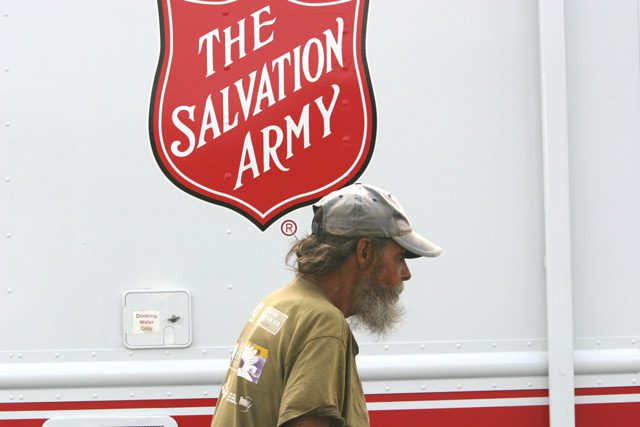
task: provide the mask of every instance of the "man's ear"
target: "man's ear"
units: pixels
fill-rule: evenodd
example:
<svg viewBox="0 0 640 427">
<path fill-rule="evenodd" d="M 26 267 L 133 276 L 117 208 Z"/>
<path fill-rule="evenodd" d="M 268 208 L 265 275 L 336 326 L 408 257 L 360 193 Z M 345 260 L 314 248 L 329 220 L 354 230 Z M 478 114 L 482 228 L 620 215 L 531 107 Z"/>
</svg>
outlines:
<svg viewBox="0 0 640 427">
<path fill-rule="evenodd" d="M 373 262 L 373 243 L 368 237 L 364 237 L 359 239 L 356 247 L 356 251 L 355 255 L 358 268 L 362 270 L 366 270 Z"/>
</svg>

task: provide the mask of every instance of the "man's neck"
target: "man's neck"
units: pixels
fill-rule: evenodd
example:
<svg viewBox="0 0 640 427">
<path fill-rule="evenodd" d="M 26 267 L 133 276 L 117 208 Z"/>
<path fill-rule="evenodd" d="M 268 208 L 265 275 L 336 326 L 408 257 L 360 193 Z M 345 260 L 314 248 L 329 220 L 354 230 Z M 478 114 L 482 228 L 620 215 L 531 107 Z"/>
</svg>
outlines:
<svg viewBox="0 0 640 427">
<path fill-rule="evenodd" d="M 353 287 L 358 283 L 359 277 L 356 270 L 345 265 L 343 265 L 334 272 L 324 275 L 319 276 L 313 275 L 303 275 L 302 277 L 318 286 L 325 294 L 329 301 L 341 311 L 346 318 L 354 314 Z"/>
</svg>

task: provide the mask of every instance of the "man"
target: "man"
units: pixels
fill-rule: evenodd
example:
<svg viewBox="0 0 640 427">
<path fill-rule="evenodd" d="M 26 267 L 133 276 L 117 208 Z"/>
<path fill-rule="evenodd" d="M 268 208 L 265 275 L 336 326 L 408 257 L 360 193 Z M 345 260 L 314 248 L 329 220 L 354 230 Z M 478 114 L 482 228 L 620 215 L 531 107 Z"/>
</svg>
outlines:
<svg viewBox="0 0 640 427">
<path fill-rule="evenodd" d="M 412 278 L 404 258 L 439 256 L 441 249 L 412 230 L 406 215 L 397 200 L 386 191 L 369 185 L 355 184 L 329 194 L 315 204 L 311 235 L 296 242 L 286 259 L 295 258 L 296 279 L 287 286 L 267 296 L 254 311 L 239 338 L 217 405 L 212 427 L 231 427 L 368 426 L 369 422 L 364 395 L 354 360 L 358 349 L 346 319 L 350 317 L 358 324 L 378 334 L 386 334 L 403 314 L 398 301 L 404 282 Z"/>
</svg>

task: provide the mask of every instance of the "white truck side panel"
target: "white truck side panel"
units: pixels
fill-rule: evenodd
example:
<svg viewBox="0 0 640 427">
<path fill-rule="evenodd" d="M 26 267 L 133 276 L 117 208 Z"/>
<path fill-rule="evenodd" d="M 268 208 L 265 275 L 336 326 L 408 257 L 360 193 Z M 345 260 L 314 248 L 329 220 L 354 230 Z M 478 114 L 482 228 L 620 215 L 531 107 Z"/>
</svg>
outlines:
<svg viewBox="0 0 640 427">
<path fill-rule="evenodd" d="M 237 212 L 192 197 L 172 184 L 158 167 L 149 142 L 149 108 L 160 47 L 158 7 L 155 1 L 0 1 L 0 403 L 54 401 L 216 397 L 238 332 L 261 297 L 292 278 L 282 261 L 293 239 L 280 231 L 282 220 L 295 220 L 300 237 L 310 232 L 311 207 L 298 208 L 262 232 Z M 367 23 L 367 58 L 377 109 L 376 143 L 371 161 L 360 180 L 387 188 L 400 199 L 416 229 L 446 249 L 440 258 L 409 261 L 413 276 L 402 297 L 408 311 L 402 326 L 381 340 L 358 331 L 361 353 L 359 365 L 367 394 L 548 388 L 545 207 L 542 88 L 539 1 L 392 1 L 370 0 Z M 577 387 L 632 386 L 640 381 L 638 286 L 640 245 L 640 24 L 638 0 L 566 0 L 564 6 L 566 94 L 567 129 L 571 251 L 575 383 Z M 191 293 L 192 346 L 184 349 L 129 350 L 123 344 L 122 295 L 133 289 L 185 289 Z M 530 405 L 547 405 L 545 397 L 531 397 Z M 577 406 L 594 402 L 579 396 Z"/>
<path fill-rule="evenodd" d="M 3 228 L 12 236 L 4 240 L 6 286 L 12 288 L 9 318 L 26 318 L 26 313 L 58 312 L 55 330 L 42 329 L 37 340 L 4 324 L 14 347 L 26 350 L 119 347 L 120 297 L 126 289 L 141 287 L 186 287 L 194 293 L 194 345 L 230 345 L 251 308 L 263 294 L 289 280 L 281 263 L 290 241 L 275 226 L 263 233 L 235 213 L 185 195 L 164 178 L 149 150 L 147 123 L 148 105 L 159 45 L 155 3 L 122 4 L 120 9 L 113 3 L 39 5 L 16 2 L 6 20 L 10 71 L 5 73 L 6 113 L 4 169 L 12 181 L 4 183 Z M 407 288 L 408 322 L 389 341 L 541 338 L 545 335 L 542 197 L 538 67 L 535 3 L 516 3 L 493 9 L 470 1 L 444 8 L 437 2 L 412 8 L 412 25 L 403 24 L 407 11 L 385 2 L 372 3 L 368 28 L 368 55 L 378 110 L 378 136 L 373 158 L 362 180 L 392 188 L 414 218 L 415 227 L 447 248 L 442 259 L 412 262 L 414 278 Z M 301 209 L 290 216 L 300 223 L 300 235 L 309 232 L 309 209 Z M 218 328 L 207 326 L 223 323 L 236 327 Z"/>
</svg>

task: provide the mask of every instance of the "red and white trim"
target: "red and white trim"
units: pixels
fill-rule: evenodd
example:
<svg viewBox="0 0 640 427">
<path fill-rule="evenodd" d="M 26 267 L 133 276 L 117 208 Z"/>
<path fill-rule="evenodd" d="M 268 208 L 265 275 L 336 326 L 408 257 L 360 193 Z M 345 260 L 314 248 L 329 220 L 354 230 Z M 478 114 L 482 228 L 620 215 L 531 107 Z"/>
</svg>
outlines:
<svg viewBox="0 0 640 427">
<path fill-rule="evenodd" d="M 476 426 L 493 425 L 547 426 L 549 413 L 548 390 L 516 390 L 425 393 L 372 394 L 366 396 L 372 426 L 383 426 L 392 421 L 394 426 L 415 425 L 422 423 L 456 423 L 471 419 Z M 0 405 L 0 426 L 42 426 L 46 420 L 54 418 L 79 417 L 116 417 L 165 416 L 174 418 L 180 427 L 186 426 L 191 427 L 208 426 L 215 408 L 216 398 L 194 399 L 109 401 L 45 402 L 6 403 Z M 596 426 L 595 421 L 603 417 L 614 420 L 614 426 L 633 421 L 628 417 L 640 409 L 640 387 L 609 387 L 599 388 L 577 389 L 575 393 L 577 419 L 580 426 Z"/>
</svg>

